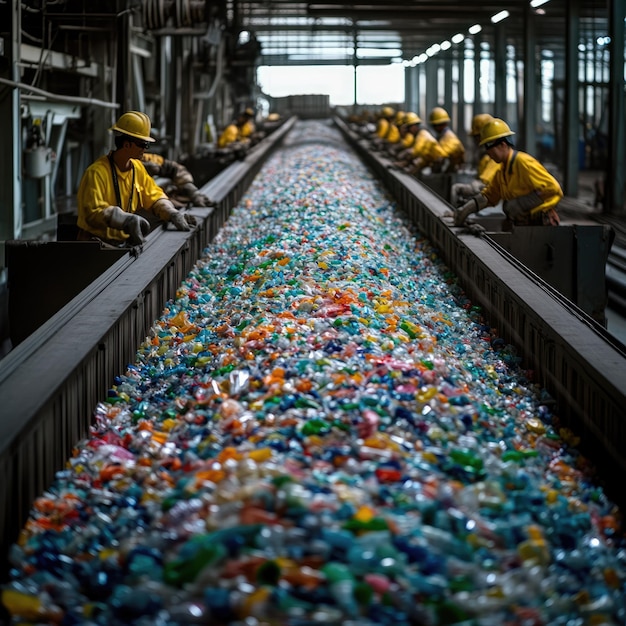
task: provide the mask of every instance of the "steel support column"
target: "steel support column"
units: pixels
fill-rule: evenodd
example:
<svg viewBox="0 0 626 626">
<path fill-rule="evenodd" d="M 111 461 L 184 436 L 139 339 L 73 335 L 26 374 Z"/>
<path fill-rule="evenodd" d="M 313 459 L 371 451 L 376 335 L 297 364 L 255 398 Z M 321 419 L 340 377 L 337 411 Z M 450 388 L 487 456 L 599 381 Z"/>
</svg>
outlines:
<svg viewBox="0 0 626 626">
<path fill-rule="evenodd" d="M 537 109 L 537 70 L 536 47 L 536 29 L 535 16 L 529 5 L 525 10 L 524 21 L 523 68 L 523 116 L 520 122 L 521 139 L 519 147 L 532 154 L 536 154 L 536 135 Z"/>
<path fill-rule="evenodd" d="M 458 67 L 457 97 L 458 101 L 456 128 L 457 134 L 463 143 L 468 143 L 467 130 L 468 126 L 466 118 L 465 103 L 465 89 L 464 85 L 465 79 L 464 65 L 465 55 L 465 46 L 463 41 L 456 49 L 454 53 L 454 57 Z"/>
<path fill-rule="evenodd" d="M 609 153 L 608 168 L 608 175 L 605 187 L 605 210 L 611 213 L 624 214 L 624 191 L 625 177 L 624 166 L 626 154 L 626 148 L 623 140 L 626 135 L 626 130 L 624 100 L 624 55 L 625 33 L 624 21 L 626 16 L 626 8 L 623 0 L 609 0 L 609 14 L 608 27 L 610 39 L 609 106 L 609 127 L 611 131 L 608 137 L 608 149 Z"/>
<path fill-rule="evenodd" d="M 414 77 L 411 70 L 414 69 L 407 65 L 404 69 L 404 107 L 406 111 L 411 111 L 415 109 L 412 102 L 412 97 Z"/>
<path fill-rule="evenodd" d="M 4 86 L 0 90 L 0 115 L 3 122 L 3 135 L 4 141 L 0 142 L 0 170 L 3 174 L 3 183 L 0 188 L 0 268 L 4 267 L 4 241 L 20 237 L 22 224 L 21 201 L 21 169 L 22 157 L 20 123 L 20 110 L 21 106 L 20 91 L 17 87 Z M 0 4 L 0 16 L 4 31 L 9 33 L 0 38 L 0 76 L 8 80 L 20 82 L 20 50 L 21 44 L 20 3 L 10 2 Z"/>
<path fill-rule="evenodd" d="M 566 195 L 576 197 L 578 193 L 579 157 L 579 134 L 580 118 L 579 111 L 578 48 L 580 36 L 579 26 L 580 18 L 580 0 L 569 0 L 566 9 L 565 66 L 565 93 L 564 114 L 565 118 L 563 130 L 564 142 L 564 171 L 563 190 Z"/>
<path fill-rule="evenodd" d="M 481 75 L 481 38 L 479 34 L 473 36 L 474 50 L 474 92 L 473 115 L 474 116 L 484 112 L 481 96 L 481 85 L 480 81 Z"/>
<path fill-rule="evenodd" d="M 505 25 L 499 24 L 495 26 L 494 42 L 495 94 L 494 100 L 495 102 L 495 113 L 496 117 L 507 118 L 506 83 L 507 78 L 506 73 L 506 63 L 507 55 L 506 48 Z"/>
<path fill-rule="evenodd" d="M 444 107 L 452 118 L 454 126 L 454 114 L 453 91 L 453 63 L 452 56 L 448 50 L 443 59 L 442 65 L 444 74 L 444 90 L 443 99 Z"/>
<path fill-rule="evenodd" d="M 426 87 L 425 92 L 425 109 L 422 118 L 427 121 L 429 112 L 439 103 L 438 96 L 438 78 L 437 74 L 438 68 L 438 60 L 435 58 L 430 58 L 425 64 Z"/>
</svg>

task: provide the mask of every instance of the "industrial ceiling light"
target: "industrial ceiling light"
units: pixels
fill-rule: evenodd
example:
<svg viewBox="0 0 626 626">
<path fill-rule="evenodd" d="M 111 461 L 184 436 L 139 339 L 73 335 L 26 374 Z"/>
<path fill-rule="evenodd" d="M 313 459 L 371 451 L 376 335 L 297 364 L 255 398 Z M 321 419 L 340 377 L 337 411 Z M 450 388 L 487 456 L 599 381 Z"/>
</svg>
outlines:
<svg viewBox="0 0 626 626">
<path fill-rule="evenodd" d="M 468 29 L 469 34 L 474 35 L 482 31 L 482 26 L 478 24 L 475 24 Z"/>
<path fill-rule="evenodd" d="M 464 34 L 458 33 L 451 38 L 452 43 L 457 44 L 462 42 L 465 38 Z"/>
<path fill-rule="evenodd" d="M 532 0 L 530 1 L 530 5 L 532 8 L 536 8 L 539 7 L 548 2 L 550 1 L 548 0 Z"/>
<path fill-rule="evenodd" d="M 510 15 L 508 11 L 507 10 L 503 10 L 496 14 L 491 17 L 491 22 L 495 24 L 505 19 Z"/>
</svg>

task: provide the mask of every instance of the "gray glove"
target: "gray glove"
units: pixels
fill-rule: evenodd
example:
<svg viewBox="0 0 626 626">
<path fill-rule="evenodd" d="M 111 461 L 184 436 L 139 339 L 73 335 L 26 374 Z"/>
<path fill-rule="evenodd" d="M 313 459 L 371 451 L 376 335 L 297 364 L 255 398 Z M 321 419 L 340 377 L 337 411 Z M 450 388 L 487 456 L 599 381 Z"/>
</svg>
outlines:
<svg viewBox="0 0 626 626">
<path fill-rule="evenodd" d="M 144 241 L 146 236 L 150 231 L 150 223 L 144 218 L 133 213 L 124 212 L 120 207 L 112 206 L 103 210 L 104 219 L 107 226 L 121 230 L 129 235 L 129 240 L 132 245 L 141 245 Z"/>
<path fill-rule="evenodd" d="M 467 228 L 468 232 L 478 237 L 481 237 L 486 231 L 485 227 L 480 224 L 476 223 L 474 223 L 467 226 Z"/>
<path fill-rule="evenodd" d="M 191 201 L 192 206 L 201 207 L 209 207 L 215 205 L 204 193 L 198 192 L 192 196 Z"/>
<path fill-rule="evenodd" d="M 185 219 L 185 216 L 178 210 L 174 206 L 170 200 L 165 198 L 161 198 L 153 205 L 152 210 L 157 217 L 167 223 L 171 223 L 180 231 L 189 231 L 191 228 L 190 221 L 193 220 L 195 226 L 195 218 L 190 216 L 191 219 Z"/>
<path fill-rule="evenodd" d="M 509 219 L 513 221 L 527 215 L 533 209 L 543 203 L 543 200 L 537 191 L 532 191 L 529 194 L 508 200 L 503 203 L 503 211 Z"/>
<path fill-rule="evenodd" d="M 177 230 L 182 231 L 189 231 L 191 228 L 188 222 L 183 214 L 176 210 L 176 213 L 171 215 L 168 221 L 175 226 Z"/>
<path fill-rule="evenodd" d="M 466 199 L 474 196 L 479 193 L 485 186 L 483 182 L 479 179 L 475 179 L 469 183 L 456 183 L 452 185 L 451 192 L 451 203 L 454 206 L 463 203 Z"/>
<path fill-rule="evenodd" d="M 456 213 L 454 222 L 455 226 L 460 226 L 464 224 L 469 215 L 478 212 L 487 205 L 487 200 L 485 196 L 481 194 L 479 194 L 466 202 Z"/>
<path fill-rule="evenodd" d="M 190 200 L 192 205 L 198 207 L 206 207 L 211 206 L 214 204 L 206 195 L 199 191 L 194 183 L 187 183 L 180 189 Z"/>
</svg>

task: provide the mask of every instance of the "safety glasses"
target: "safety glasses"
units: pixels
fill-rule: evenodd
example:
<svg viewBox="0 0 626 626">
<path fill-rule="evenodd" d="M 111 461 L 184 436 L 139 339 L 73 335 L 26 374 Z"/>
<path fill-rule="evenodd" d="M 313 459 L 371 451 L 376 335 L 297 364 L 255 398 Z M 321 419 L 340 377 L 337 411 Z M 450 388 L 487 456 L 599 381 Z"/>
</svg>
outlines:
<svg viewBox="0 0 626 626">
<path fill-rule="evenodd" d="M 506 140 L 502 139 L 499 139 L 485 144 L 484 143 L 484 147 L 487 151 L 488 150 L 497 146 L 501 144 Z"/>
<path fill-rule="evenodd" d="M 149 147 L 150 143 L 150 142 L 137 139 L 131 139 L 132 143 L 145 150 Z"/>
</svg>

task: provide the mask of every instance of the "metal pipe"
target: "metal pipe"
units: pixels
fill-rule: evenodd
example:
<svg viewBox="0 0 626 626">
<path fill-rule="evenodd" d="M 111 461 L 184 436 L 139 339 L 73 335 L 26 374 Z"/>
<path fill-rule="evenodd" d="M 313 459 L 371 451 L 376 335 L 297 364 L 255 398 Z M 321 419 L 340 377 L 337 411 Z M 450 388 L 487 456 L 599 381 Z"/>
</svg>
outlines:
<svg viewBox="0 0 626 626">
<path fill-rule="evenodd" d="M 57 94 L 52 93 L 32 86 L 24 83 L 3 78 L 0 78 L 0 82 L 22 90 L 26 90 L 38 95 L 43 96 L 50 100 L 80 104 L 101 106 L 107 108 L 111 108 L 115 109 L 119 108 L 119 104 L 90 98 L 77 97 Z M 22 93 L 21 97 L 27 99 L 30 95 Z"/>
</svg>

